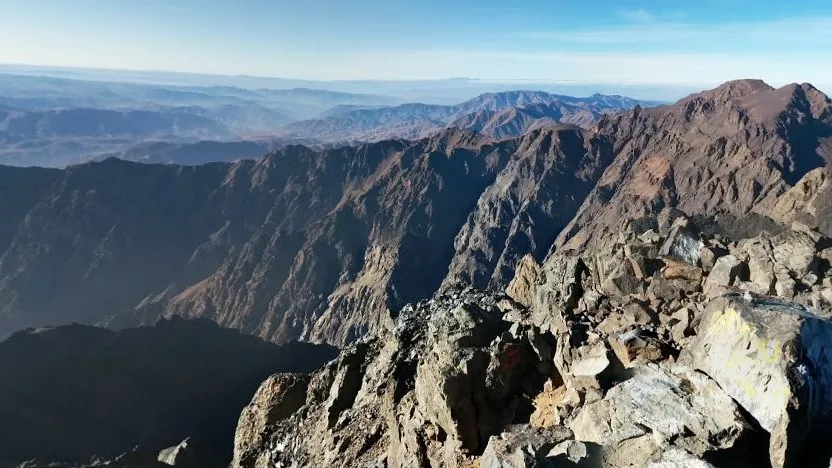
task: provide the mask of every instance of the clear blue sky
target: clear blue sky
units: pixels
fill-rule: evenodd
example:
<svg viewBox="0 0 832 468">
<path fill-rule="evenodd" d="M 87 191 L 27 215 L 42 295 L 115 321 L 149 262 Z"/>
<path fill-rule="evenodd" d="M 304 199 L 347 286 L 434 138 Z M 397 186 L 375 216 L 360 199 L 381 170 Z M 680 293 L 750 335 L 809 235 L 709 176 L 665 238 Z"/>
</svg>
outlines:
<svg viewBox="0 0 832 468">
<path fill-rule="evenodd" d="M 703 0 L 695 3 L 666 0 L 631 2 L 608 0 L 530 0 L 523 2 L 504 0 L 336 0 L 0 0 L 0 62 L 7 63 L 241 74 L 316 79 L 427 79 L 465 76 L 486 79 L 668 84 L 708 84 L 741 77 L 760 77 L 774 84 L 801 81 L 832 84 L 832 0 L 774 1 Z"/>
</svg>

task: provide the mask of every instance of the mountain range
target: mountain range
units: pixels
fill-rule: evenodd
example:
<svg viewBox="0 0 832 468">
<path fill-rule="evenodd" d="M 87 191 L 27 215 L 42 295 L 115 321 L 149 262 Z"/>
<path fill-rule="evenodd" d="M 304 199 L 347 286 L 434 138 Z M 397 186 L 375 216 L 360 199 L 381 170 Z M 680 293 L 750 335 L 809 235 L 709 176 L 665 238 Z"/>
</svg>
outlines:
<svg viewBox="0 0 832 468">
<path fill-rule="evenodd" d="M 397 139 L 319 150 L 297 145 L 285 146 L 258 160 L 192 166 L 139 164 L 113 159 L 61 169 L 1 167 L 0 286 L 0 336 L 22 328 L 78 321 L 124 327 L 153 323 L 162 316 L 204 317 L 278 343 L 300 338 L 344 344 L 380 327 L 391 311 L 459 281 L 499 289 L 512 279 L 518 263 L 527 253 L 540 262 L 549 252 L 585 248 L 617 231 L 621 225 L 672 207 L 696 214 L 769 219 L 775 224 L 800 220 L 828 230 L 829 166 L 832 138 L 832 105 L 828 97 L 807 83 L 775 89 L 756 80 L 740 80 L 683 99 L 674 104 L 601 116 L 591 129 L 559 123 L 531 129 L 521 137 L 497 139 L 466 129 L 448 128 L 417 140 Z M 449 109 L 426 106 L 417 114 L 441 121 L 455 116 Z M 492 112 L 494 97 L 470 104 L 465 110 Z M 378 124 L 378 115 L 398 110 L 353 111 L 367 116 L 368 128 Z"/>
<path fill-rule="evenodd" d="M 586 98 L 563 96 L 537 91 L 511 91 L 498 93 L 487 93 L 454 106 L 415 104 L 405 104 L 393 107 L 345 110 L 321 119 L 297 122 L 287 125 L 288 135 L 313 138 L 325 141 L 374 141 L 392 138 L 415 138 L 424 137 L 444 127 L 455 127 L 472 130 L 494 138 L 519 137 L 533 127 L 559 122 L 590 126 L 604 113 L 616 113 L 640 105 L 655 105 L 620 96 L 608 96 L 596 94 Z"/>
<path fill-rule="evenodd" d="M 263 156 L 266 151 L 255 154 L 236 151 L 233 145 L 213 145 L 201 158 L 189 157 L 178 158 L 166 145 L 195 146 L 191 151 L 201 151 L 203 142 L 231 143 L 241 145 L 258 144 L 270 148 L 296 143 L 303 143 L 319 147 L 363 141 L 426 136 L 448 125 L 471 129 L 498 138 L 518 136 L 533 127 L 560 121 L 590 126 L 603 112 L 619 112 L 639 104 L 652 105 L 619 96 L 594 95 L 587 98 L 575 98 L 536 91 L 511 91 L 483 94 L 457 105 L 407 103 L 400 97 L 375 94 L 341 92 L 304 88 L 277 89 L 219 86 L 167 85 L 86 80 L 53 77 L 0 74 L 0 162 L 13 165 L 59 167 L 114 155 L 134 160 L 194 164 Z"/>
</svg>

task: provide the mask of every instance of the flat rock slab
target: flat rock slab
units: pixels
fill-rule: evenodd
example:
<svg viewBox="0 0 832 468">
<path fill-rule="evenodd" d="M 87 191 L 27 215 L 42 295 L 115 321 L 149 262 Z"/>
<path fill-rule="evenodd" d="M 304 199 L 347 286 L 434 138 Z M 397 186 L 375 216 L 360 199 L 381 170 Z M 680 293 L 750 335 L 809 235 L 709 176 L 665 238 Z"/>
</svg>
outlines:
<svg viewBox="0 0 832 468">
<path fill-rule="evenodd" d="M 773 467 L 798 466 L 801 449 L 805 444 L 828 436 L 832 415 L 832 322 L 820 318 L 801 305 L 774 299 L 748 299 L 738 296 L 725 296 L 711 302 L 698 330 L 698 337 L 683 355 L 680 362 L 686 363 L 710 376 L 736 401 L 756 419 L 760 426 L 771 433 L 770 457 Z"/>
</svg>

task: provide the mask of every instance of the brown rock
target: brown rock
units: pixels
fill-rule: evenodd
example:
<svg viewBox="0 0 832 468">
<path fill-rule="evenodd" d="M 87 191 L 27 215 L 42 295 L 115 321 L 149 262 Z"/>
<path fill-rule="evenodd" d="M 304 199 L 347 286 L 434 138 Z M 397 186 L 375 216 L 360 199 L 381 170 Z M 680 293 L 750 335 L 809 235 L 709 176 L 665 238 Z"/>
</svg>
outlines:
<svg viewBox="0 0 832 468">
<path fill-rule="evenodd" d="M 309 376 L 300 374 L 275 374 L 263 382 L 255 394 L 251 402 L 241 413 L 234 439 L 234 457 L 232 463 L 234 467 L 246 468 L 255 466 L 257 455 L 260 448 L 269 435 L 268 427 L 290 416 L 304 405 L 306 401 L 306 392 L 309 381 Z"/>
</svg>

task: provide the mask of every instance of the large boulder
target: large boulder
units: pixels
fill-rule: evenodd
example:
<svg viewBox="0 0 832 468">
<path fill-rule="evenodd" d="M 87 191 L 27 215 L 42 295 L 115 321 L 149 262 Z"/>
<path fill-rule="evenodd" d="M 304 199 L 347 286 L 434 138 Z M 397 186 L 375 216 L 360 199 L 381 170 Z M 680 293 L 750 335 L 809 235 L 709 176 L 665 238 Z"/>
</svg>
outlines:
<svg viewBox="0 0 832 468">
<path fill-rule="evenodd" d="M 575 457 L 574 452 L 570 455 L 568 446 L 562 451 L 556 449 L 558 445 L 571 438 L 572 434 L 568 429 L 560 426 L 545 428 L 537 428 L 526 425 L 511 426 L 500 435 L 491 437 L 485 450 L 478 463 L 479 468 L 524 468 L 553 466 L 557 458 Z"/>
<path fill-rule="evenodd" d="M 832 420 L 832 322 L 819 318 L 803 306 L 774 299 L 755 299 L 733 295 L 715 299 L 710 305 L 698 329 L 698 337 L 679 360 L 711 376 L 722 389 L 743 407 L 764 430 L 771 432 L 770 457 L 773 467 L 801 466 L 801 457 L 806 446 L 829 436 Z"/>
<path fill-rule="evenodd" d="M 651 457 L 672 444 L 698 456 L 711 451 L 730 449 L 748 428 L 739 408 L 719 387 L 716 382 L 703 375 L 678 366 L 667 367 L 649 364 L 636 369 L 634 376 L 610 389 L 602 400 L 584 406 L 570 425 L 577 440 L 598 444 L 614 451 L 623 444 L 646 436 L 653 442 L 644 446 L 651 447 L 640 452 L 634 451 L 642 459 L 630 461 L 636 466 L 644 466 Z"/>
</svg>

